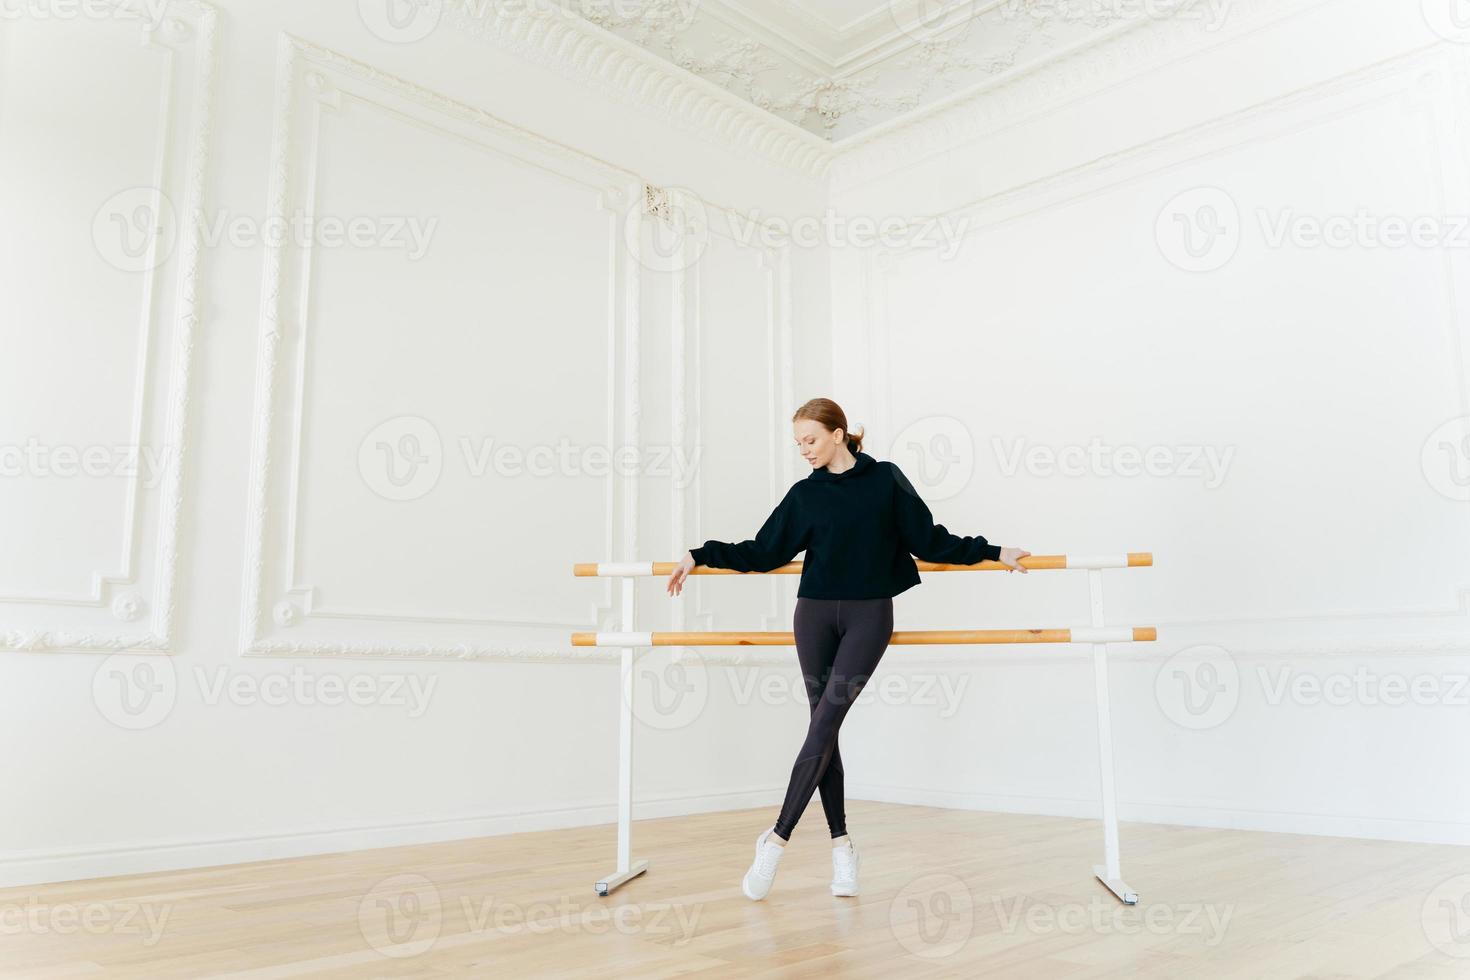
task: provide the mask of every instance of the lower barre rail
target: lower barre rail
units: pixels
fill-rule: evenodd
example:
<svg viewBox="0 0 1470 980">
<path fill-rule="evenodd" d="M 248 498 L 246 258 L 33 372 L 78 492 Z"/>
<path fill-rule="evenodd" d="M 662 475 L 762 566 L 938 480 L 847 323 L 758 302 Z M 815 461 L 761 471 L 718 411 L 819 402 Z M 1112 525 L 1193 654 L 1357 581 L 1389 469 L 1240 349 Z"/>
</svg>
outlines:
<svg viewBox="0 0 1470 980">
<path fill-rule="evenodd" d="M 1046 629 L 1005 629 L 894 631 L 889 642 L 894 645 L 1054 643 L 1114 643 L 1155 641 L 1156 627 L 1089 627 Z M 766 631 L 701 631 L 696 632 L 574 632 L 571 636 L 572 646 L 633 647 L 678 646 L 795 646 L 794 632 Z"/>
</svg>

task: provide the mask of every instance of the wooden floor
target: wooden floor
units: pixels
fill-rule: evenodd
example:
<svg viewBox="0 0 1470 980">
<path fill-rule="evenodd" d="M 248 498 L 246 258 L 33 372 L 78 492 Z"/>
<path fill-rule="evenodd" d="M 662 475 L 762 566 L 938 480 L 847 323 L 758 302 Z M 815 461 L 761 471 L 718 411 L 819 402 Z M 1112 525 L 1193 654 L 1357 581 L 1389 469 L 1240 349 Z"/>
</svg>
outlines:
<svg viewBox="0 0 1470 980">
<path fill-rule="evenodd" d="M 764 976 L 1114 978 L 1470 978 L 1470 876 L 1470 848 L 1133 824 L 1122 826 L 1125 879 L 1142 896 L 1137 907 L 1122 907 L 1089 873 L 1101 846 L 1096 822 L 849 802 L 849 825 L 862 853 L 861 897 L 837 898 L 829 894 L 830 855 L 821 809 L 814 799 L 782 862 L 771 896 L 758 904 L 742 897 L 738 884 L 773 808 L 637 822 L 635 856 L 650 859 L 650 872 L 601 899 L 592 884 L 613 867 L 615 827 L 606 826 L 0 890 L 0 977 L 401 977 Z"/>
</svg>

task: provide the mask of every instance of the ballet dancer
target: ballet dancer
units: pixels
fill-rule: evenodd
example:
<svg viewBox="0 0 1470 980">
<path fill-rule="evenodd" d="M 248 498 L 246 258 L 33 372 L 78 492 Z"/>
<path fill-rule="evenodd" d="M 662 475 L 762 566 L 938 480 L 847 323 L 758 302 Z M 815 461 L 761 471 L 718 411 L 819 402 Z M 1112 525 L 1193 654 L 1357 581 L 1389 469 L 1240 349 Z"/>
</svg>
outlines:
<svg viewBox="0 0 1470 980">
<path fill-rule="evenodd" d="M 794 615 L 795 642 L 810 709 L 809 727 L 793 767 L 784 800 L 775 823 L 757 836 L 754 861 L 742 880 L 742 892 L 753 901 L 767 897 L 785 846 L 815 790 L 819 790 L 832 841 L 832 895 L 857 896 L 859 855 L 845 825 L 843 768 L 837 742 L 840 725 L 886 651 L 893 629 L 893 597 L 921 582 L 913 557 L 932 562 L 971 564 L 987 559 L 1003 563 L 1009 572 L 1028 570 L 1018 562 L 1030 551 L 992 545 L 982 536 L 960 536 L 935 523 L 927 506 L 895 463 L 877 460 L 861 450 L 864 433 L 849 434 L 845 413 L 834 401 L 820 397 L 804 403 L 792 417 L 795 442 L 812 472 L 792 486 L 753 539 L 735 543 L 711 540 L 687 552 L 667 582 L 670 597 L 680 594 L 686 578 L 696 565 L 748 572 L 767 572 L 790 562 L 798 552 L 805 551 Z"/>
</svg>

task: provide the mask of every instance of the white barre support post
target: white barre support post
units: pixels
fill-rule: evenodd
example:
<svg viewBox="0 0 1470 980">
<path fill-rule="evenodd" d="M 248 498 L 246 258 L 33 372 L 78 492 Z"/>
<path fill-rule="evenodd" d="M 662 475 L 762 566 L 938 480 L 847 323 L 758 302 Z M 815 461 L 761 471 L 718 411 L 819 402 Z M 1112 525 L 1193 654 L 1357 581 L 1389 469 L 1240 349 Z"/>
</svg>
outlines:
<svg viewBox="0 0 1470 980">
<path fill-rule="evenodd" d="M 619 721 L 619 766 L 617 871 L 595 883 L 597 895 L 607 896 L 615 889 L 646 871 L 649 863 L 645 860 L 633 861 L 631 857 L 631 827 L 634 700 L 635 693 L 634 660 L 637 651 L 631 646 L 624 646 L 620 655 L 620 675 L 621 697 Z M 632 632 L 635 612 L 636 584 L 632 578 L 624 578 L 620 583 L 622 590 L 622 627 L 625 632 Z"/>
<path fill-rule="evenodd" d="M 1104 863 L 1093 868 L 1096 877 L 1126 905 L 1137 904 L 1138 896 L 1122 879 L 1116 810 L 1106 641 L 1092 644 L 1101 790 L 1101 804 L 1104 835 Z M 1104 626 L 1101 568 L 1093 567 L 1088 571 L 1093 627 L 1099 629 Z"/>
</svg>

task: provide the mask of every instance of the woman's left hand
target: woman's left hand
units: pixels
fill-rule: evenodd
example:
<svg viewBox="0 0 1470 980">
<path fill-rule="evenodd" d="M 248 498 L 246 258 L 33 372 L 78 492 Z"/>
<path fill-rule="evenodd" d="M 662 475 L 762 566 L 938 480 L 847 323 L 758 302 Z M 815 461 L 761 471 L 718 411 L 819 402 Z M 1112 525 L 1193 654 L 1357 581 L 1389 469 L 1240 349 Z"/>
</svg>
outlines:
<svg viewBox="0 0 1470 980">
<path fill-rule="evenodd" d="M 1025 575 L 1030 571 L 1020 563 L 1020 559 L 1030 555 L 1031 553 L 1022 549 L 1010 547 L 1003 547 L 998 560 L 1007 566 L 1007 572 L 1021 571 Z"/>
</svg>

